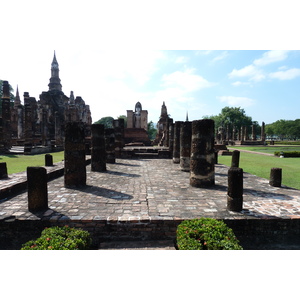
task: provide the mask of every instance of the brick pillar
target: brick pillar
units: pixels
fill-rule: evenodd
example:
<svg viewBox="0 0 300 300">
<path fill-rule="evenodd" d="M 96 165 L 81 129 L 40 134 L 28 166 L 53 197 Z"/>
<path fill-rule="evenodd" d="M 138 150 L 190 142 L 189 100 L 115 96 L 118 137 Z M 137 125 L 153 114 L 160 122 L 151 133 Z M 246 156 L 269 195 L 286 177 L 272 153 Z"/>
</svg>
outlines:
<svg viewBox="0 0 300 300">
<path fill-rule="evenodd" d="M 28 198 L 28 210 L 33 212 L 36 211 L 46 210 L 48 207 L 48 202 L 47 179 L 47 173 L 45 168 L 41 167 L 27 167 L 27 176 Z"/>
<path fill-rule="evenodd" d="M 105 138 L 104 125 L 100 124 L 92 124 L 91 127 L 91 132 L 92 130 L 91 137 L 91 170 L 94 171 L 100 171 L 98 172 L 106 171 L 106 159 L 105 142 Z"/>
<path fill-rule="evenodd" d="M 11 127 L 11 117 L 10 98 L 9 85 L 8 81 L 3 81 L 2 90 L 2 125 L 3 131 L 2 135 L 4 148 L 8 150 L 10 149 L 12 144 L 11 137 L 12 132 Z"/>
<path fill-rule="evenodd" d="M 170 158 L 173 158 L 174 141 L 174 126 L 173 119 L 170 119 L 173 121 L 170 121 L 169 126 L 169 146 Z"/>
<path fill-rule="evenodd" d="M 228 171 L 228 183 L 227 202 L 227 209 L 231 211 L 241 211 L 243 208 L 243 169 L 233 167 L 235 168 L 230 168 Z"/>
<path fill-rule="evenodd" d="M 261 140 L 264 142 L 266 138 L 265 133 L 265 124 L 266 123 L 262 122 L 261 131 Z"/>
<path fill-rule="evenodd" d="M 113 120 L 113 125 L 115 132 L 115 156 L 116 158 L 120 158 L 121 156 L 123 142 L 122 141 L 122 133 L 120 123 L 120 119 L 116 119 L 118 120 Z"/>
<path fill-rule="evenodd" d="M 240 155 L 240 151 L 236 150 L 235 149 L 232 153 L 231 167 L 237 167 L 238 169 L 239 165 Z"/>
<path fill-rule="evenodd" d="M 256 140 L 256 136 L 255 129 L 256 129 L 255 125 L 250 126 L 252 127 L 252 140 L 255 141 Z"/>
<path fill-rule="evenodd" d="M 191 151 L 190 174 L 190 185 L 194 187 L 206 187 L 211 186 L 215 184 L 215 169 L 214 136 L 214 121 L 210 119 L 204 119 L 202 120 L 197 120 L 192 122 L 192 134 Z"/>
<path fill-rule="evenodd" d="M 280 168 L 272 168 L 270 174 L 270 179 L 269 184 L 274 187 L 281 187 L 282 177 L 282 169 Z"/>
<path fill-rule="evenodd" d="M 173 155 L 173 163 L 180 163 L 180 130 L 181 124 L 184 122 L 180 121 L 176 121 L 174 125 L 174 138 Z"/>
<path fill-rule="evenodd" d="M 181 171 L 184 171 L 189 172 L 190 170 L 190 162 L 191 146 L 192 126 L 192 122 L 190 122 L 186 121 L 181 124 L 180 133 L 180 163 Z"/>
<path fill-rule="evenodd" d="M 64 179 L 65 187 L 78 187 L 86 185 L 86 171 L 85 148 L 85 125 L 81 122 L 68 122 L 65 126 L 65 149 L 64 160 L 65 164 L 64 175 Z"/>
<path fill-rule="evenodd" d="M 105 136 L 106 154 L 106 163 L 115 163 L 115 135 L 114 131 L 115 132 L 113 128 L 109 128 L 105 129 Z"/>
<path fill-rule="evenodd" d="M 45 166 L 53 166 L 53 156 L 50 154 L 46 154 L 45 157 Z"/>
<path fill-rule="evenodd" d="M 7 167 L 7 166 L 6 162 L 0 162 L 0 179 L 4 179 L 8 178 Z"/>
</svg>

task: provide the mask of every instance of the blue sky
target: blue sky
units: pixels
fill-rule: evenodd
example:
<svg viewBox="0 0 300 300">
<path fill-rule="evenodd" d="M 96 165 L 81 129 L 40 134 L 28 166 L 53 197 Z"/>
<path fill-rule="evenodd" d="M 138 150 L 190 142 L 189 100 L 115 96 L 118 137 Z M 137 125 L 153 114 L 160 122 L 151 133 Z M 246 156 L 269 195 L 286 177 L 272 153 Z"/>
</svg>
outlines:
<svg viewBox="0 0 300 300">
<path fill-rule="evenodd" d="M 242 7 L 239 1 L 228 1 L 226 6 L 221 0 L 195 6 L 198 1 L 169 1 L 151 2 L 129 1 L 125 4 L 121 1 L 85 1 L 84 5 L 80 1 L 55 0 L 45 3 L 33 0 L 23 1 L 13 0 L 6 4 L 6 9 L 14 14 L 2 14 L 1 23 L 7 25 L 6 30 L 9 38 L 2 40 L 0 52 L 1 56 L 0 79 L 9 81 L 15 90 L 18 84 L 21 97 L 25 91 L 38 100 L 41 92 L 47 90 L 50 76 L 50 68 L 54 50 L 60 67 L 60 77 L 64 92 L 68 97 L 73 90 L 76 97 L 80 95 L 91 108 L 93 122 L 105 116 L 113 116 L 126 115 L 126 110 L 133 110 L 137 100 L 141 102 L 143 109 L 148 110 L 148 120 L 158 121 L 163 100 L 167 106 L 168 112 L 175 121 L 184 120 L 188 111 L 190 121 L 200 119 L 205 115 L 218 115 L 225 106 L 242 107 L 252 119 L 259 122 L 272 123 L 279 119 L 300 119 L 300 51 L 293 33 L 299 27 L 297 23 L 298 17 L 290 4 L 283 8 L 277 1 L 270 6 L 258 1 L 244 2 Z M 183 49 L 181 50 L 154 50 L 156 49 Z M 230 9 L 231 3 L 236 10 Z"/>
</svg>

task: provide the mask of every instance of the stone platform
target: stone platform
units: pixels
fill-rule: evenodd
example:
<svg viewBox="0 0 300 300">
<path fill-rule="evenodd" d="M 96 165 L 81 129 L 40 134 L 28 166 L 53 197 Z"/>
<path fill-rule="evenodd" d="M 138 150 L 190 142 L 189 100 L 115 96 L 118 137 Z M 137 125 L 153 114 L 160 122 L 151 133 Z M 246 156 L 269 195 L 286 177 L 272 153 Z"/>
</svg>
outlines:
<svg viewBox="0 0 300 300">
<path fill-rule="evenodd" d="M 278 188 L 269 186 L 268 180 L 244 172 L 244 197 L 243 212 L 231 212 L 226 210 L 227 200 L 227 179 L 228 167 L 219 164 L 215 166 L 215 186 L 211 188 L 194 188 L 189 185 L 189 173 L 181 171 L 178 164 L 174 164 L 170 159 L 153 160 L 149 159 L 117 159 L 115 164 L 107 164 L 107 172 L 92 172 L 88 164 L 87 169 L 87 186 L 79 189 L 69 189 L 64 187 L 63 177 L 48 181 L 48 190 L 49 210 L 33 214 L 27 210 L 27 192 L 20 193 L 12 197 L 8 197 L 0 199 L 0 247 L 6 241 L 12 245 L 17 242 L 10 242 L 14 237 L 23 242 L 27 241 L 30 233 L 34 236 L 46 226 L 66 225 L 83 228 L 91 232 L 96 243 L 119 240 L 174 240 L 176 233 L 176 227 L 182 220 L 203 217 L 209 217 L 223 220 L 232 228 L 240 240 L 252 245 L 246 247 L 254 249 L 259 248 L 262 239 L 283 242 L 295 243 L 300 246 L 300 241 L 296 240 L 300 232 L 300 190 L 284 187 Z M 16 180 L 15 175 L 10 175 L 8 179 L 0 182 L 0 190 L 6 185 Z M 17 174 L 19 181 L 23 174 Z M 4 232 L 9 232 L 7 237 Z M 24 171 L 24 180 L 26 175 Z"/>
</svg>

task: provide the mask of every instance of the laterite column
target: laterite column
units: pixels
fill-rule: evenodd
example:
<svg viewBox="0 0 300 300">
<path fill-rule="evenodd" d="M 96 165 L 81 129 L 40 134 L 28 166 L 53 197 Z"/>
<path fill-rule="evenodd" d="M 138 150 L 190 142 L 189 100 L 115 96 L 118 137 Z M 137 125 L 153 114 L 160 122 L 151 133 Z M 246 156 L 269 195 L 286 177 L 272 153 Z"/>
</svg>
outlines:
<svg viewBox="0 0 300 300">
<path fill-rule="evenodd" d="M 236 150 L 235 149 L 232 153 L 231 167 L 237 167 L 238 169 L 239 165 L 240 155 L 240 151 Z"/>
<path fill-rule="evenodd" d="M 53 156 L 50 154 L 46 154 L 45 157 L 45 166 L 53 166 Z"/>
<path fill-rule="evenodd" d="M 106 160 L 105 141 L 105 132 L 104 125 L 102 124 L 92 124 L 91 127 L 91 170 L 101 172 L 106 171 Z"/>
<path fill-rule="evenodd" d="M 227 203 L 227 209 L 231 211 L 241 211 L 243 208 L 243 169 L 234 167 L 228 170 L 228 182 Z"/>
<path fill-rule="evenodd" d="M 85 130 L 83 122 L 70 122 L 66 123 L 65 130 L 65 149 L 64 160 L 65 164 L 64 175 L 64 179 L 65 187 L 71 188 L 74 187 L 86 186 L 86 171 L 85 148 Z"/>
<path fill-rule="evenodd" d="M 112 128 L 109 128 L 105 129 L 105 136 L 106 154 L 106 163 L 115 163 L 115 130 Z"/>
<path fill-rule="evenodd" d="M 4 179 L 8 178 L 7 167 L 7 166 L 6 162 L 0 162 L 0 179 Z"/>
<path fill-rule="evenodd" d="M 207 187 L 211 186 L 215 184 L 215 164 L 214 141 L 214 121 L 210 119 L 204 119 L 202 120 L 197 120 L 192 122 L 192 133 L 191 150 L 190 173 L 190 185 L 194 187 Z"/>
<path fill-rule="evenodd" d="M 180 130 L 181 124 L 184 122 L 180 121 L 176 121 L 174 125 L 174 136 L 173 153 L 173 163 L 179 164 L 180 162 Z"/>
<path fill-rule="evenodd" d="M 280 168 L 272 168 L 270 174 L 270 179 L 269 184 L 274 187 L 281 187 L 282 177 L 282 169 Z"/>
<path fill-rule="evenodd" d="M 180 163 L 181 171 L 189 172 L 190 170 L 190 163 L 191 145 L 192 127 L 192 123 L 187 121 L 181 124 L 180 133 Z"/>
<path fill-rule="evenodd" d="M 28 199 L 28 210 L 33 212 L 38 211 L 46 210 L 48 207 L 48 202 L 47 179 L 47 173 L 45 168 L 41 167 L 27 167 L 27 177 Z"/>
</svg>

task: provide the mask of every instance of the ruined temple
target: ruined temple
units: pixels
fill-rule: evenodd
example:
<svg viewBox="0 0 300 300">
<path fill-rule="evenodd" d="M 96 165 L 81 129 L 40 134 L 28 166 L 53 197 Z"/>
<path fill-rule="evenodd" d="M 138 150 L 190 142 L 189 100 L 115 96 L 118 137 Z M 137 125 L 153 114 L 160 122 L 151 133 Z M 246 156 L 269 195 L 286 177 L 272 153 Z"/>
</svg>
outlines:
<svg viewBox="0 0 300 300">
<path fill-rule="evenodd" d="M 1 104 L 4 111 L 1 116 L 0 126 L 4 129 L 1 125 L 4 121 L 6 136 L 0 135 L 0 140 L 5 138 L 3 149 L 8 149 L 13 145 L 25 145 L 29 148 L 39 145 L 48 146 L 63 146 L 64 138 L 64 130 L 66 122 L 83 122 L 85 125 L 85 132 L 86 136 L 90 136 L 91 132 L 91 126 L 92 122 L 90 108 L 80 96 L 75 97 L 72 90 L 68 98 L 63 92 L 61 82 L 59 76 L 59 67 L 55 53 L 51 65 L 51 76 L 48 86 L 50 90 L 41 92 L 38 102 L 35 97 L 30 97 L 28 92 L 24 92 L 24 104 L 21 103 L 18 87 L 17 89 L 14 103 L 10 103 L 9 108 L 7 108 L 7 90 L 3 94 Z M 3 81 L 3 90 L 9 86 L 7 81 Z M 0 141 L 2 146 L 4 141 Z"/>
<path fill-rule="evenodd" d="M 150 145 L 151 143 L 150 139 L 149 139 L 147 131 L 148 127 L 148 111 L 142 109 L 142 106 L 140 102 L 137 102 L 135 106 L 135 110 L 127 110 L 127 128 L 125 128 L 124 132 L 124 136 L 125 144 L 138 144 Z"/>
<path fill-rule="evenodd" d="M 163 104 L 161 108 L 161 114 L 159 120 L 157 124 L 157 134 L 155 139 L 153 143 L 155 145 L 164 146 L 168 146 L 169 142 L 168 143 L 169 135 L 169 124 L 172 123 L 173 123 L 173 119 L 169 117 L 168 113 L 167 112 L 167 108 L 165 104 L 165 102 L 163 102 Z"/>
</svg>

